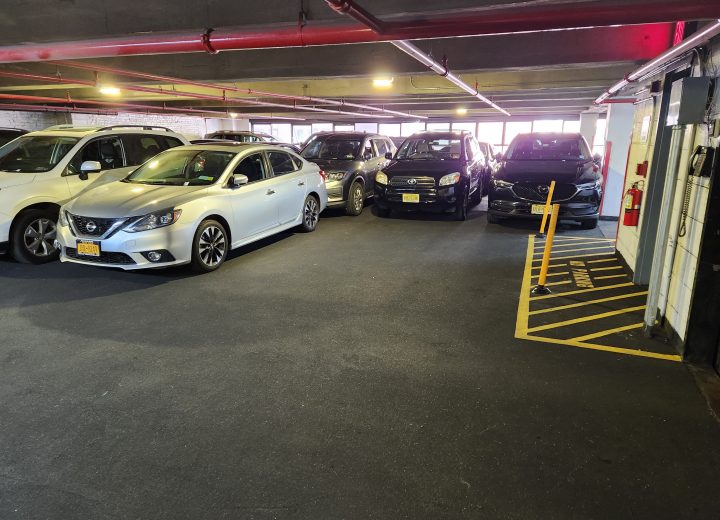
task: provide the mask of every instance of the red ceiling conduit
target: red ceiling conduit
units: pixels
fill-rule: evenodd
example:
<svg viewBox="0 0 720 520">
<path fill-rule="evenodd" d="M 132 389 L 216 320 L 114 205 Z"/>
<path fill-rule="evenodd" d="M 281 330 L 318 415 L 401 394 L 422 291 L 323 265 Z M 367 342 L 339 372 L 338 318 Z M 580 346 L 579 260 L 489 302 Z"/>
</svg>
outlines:
<svg viewBox="0 0 720 520">
<path fill-rule="evenodd" d="M 0 63 L 41 61 L 137 55 L 212 52 L 245 49 L 290 47 L 452 37 L 538 31 L 584 27 L 671 22 L 678 20 L 700 20 L 720 18 L 720 3 L 716 0 L 697 0 L 679 3 L 668 0 L 642 0 L 630 3 L 615 1 L 602 1 L 528 5 L 508 8 L 479 9 L 452 15 L 428 13 L 421 19 L 407 19 L 382 22 L 382 33 L 364 25 L 315 22 L 308 24 L 285 24 L 251 28 L 245 27 L 218 28 L 212 31 L 141 34 L 127 37 L 20 45 L 0 47 Z M 348 9 L 348 14 L 357 12 Z"/>
<path fill-rule="evenodd" d="M 233 86 L 203 82 L 153 74 L 120 69 L 104 66 L 71 61 L 55 61 L 57 65 L 93 71 L 157 81 L 233 92 L 237 92 L 264 97 L 271 97 L 304 102 L 357 108 L 390 115 L 418 119 L 427 119 L 427 117 L 408 113 L 391 110 L 371 105 L 361 104 L 324 98 L 308 96 L 301 96 L 238 88 Z M 315 111 L 328 111 L 332 113 L 355 115 L 366 117 L 379 117 L 368 114 L 327 110 L 321 110 L 315 107 Z M 303 109 L 301 105 L 294 105 L 290 108 Z M 266 106 L 283 106 L 281 105 L 269 104 Z"/>
<path fill-rule="evenodd" d="M 10 103 L 0 103 L 0 110 L 19 111 L 49 112 L 68 113 L 77 113 L 103 115 L 107 115 L 114 116 L 118 115 L 118 111 L 107 110 L 101 109 L 83 108 L 59 106 L 41 105 Z"/>
</svg>

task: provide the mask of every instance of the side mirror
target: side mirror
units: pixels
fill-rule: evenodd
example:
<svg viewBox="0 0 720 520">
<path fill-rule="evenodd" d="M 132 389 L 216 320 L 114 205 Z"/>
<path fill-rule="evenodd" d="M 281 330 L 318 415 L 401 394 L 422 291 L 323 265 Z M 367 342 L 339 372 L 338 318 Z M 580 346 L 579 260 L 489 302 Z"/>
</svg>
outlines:
<svg viewBox="0 0 720 520">
<path fill-rule="evenodd" d="M 393 156 L 392 152 L 386 152 L 384 157 L 388 160 L 392 160 Z"/>
<path fill-rule="evenodd" d="M 240 174 L 233 174 L 231 178 L 230 188 L 231 187 L 236 188 L 249 183 L 249 179 L 246 175 Z"/>
<path fill-rule="evenodd" d="M 101 163 L 97 161 L 85 161 L 81 164 L 79 176 L 81 180 L 88 180 L 88 174 L 100 172 L 102 169 Z"/>
</svg>

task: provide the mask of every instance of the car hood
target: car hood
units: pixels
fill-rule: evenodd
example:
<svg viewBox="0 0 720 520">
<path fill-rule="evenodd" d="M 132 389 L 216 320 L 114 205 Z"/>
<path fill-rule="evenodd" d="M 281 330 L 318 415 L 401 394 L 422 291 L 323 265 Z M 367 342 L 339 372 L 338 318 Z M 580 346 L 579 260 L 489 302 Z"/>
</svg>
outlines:
<svg viewBox="0 0 720 520">
<path fill-rule="evenodd" d="M 311 162 L 315 163 L 323 170 L 327 172 L 351 172 L 360 168 L 362 163 L 361 161 L 351 160 L 320 160 L 322 159 L 312 160 L 307 159 Z"/>
<path fill-rule="evenodd" d="M 0 172 L 0 189 L 29 183 L 34 180 L 36 175 L 32 173 L 3 172 L 2 172 Z"/>
<path fill-rule="evenodd" d="M 103 218 L 114 218 L 138 216 L 169 208 L 176 207 L 197 197 L 209 188 L 205 186 L 159 186 L 115 181 L 87 190 L 68 204 L 67 209 L 73 214 Z"/>
<path fill-rule="evenodd" d="M 419 160 L 396 160 L 382 170 L 388 177 L 399 176 L 407 176 L 432 177 L 437 180 L 450 173 L 461 172 L 464 164 L 460 161 L 449 160 L 441 161 Z"/>
<path fill-rule="evenodd" d="M 592 172 L 592 163 L 588 163 L 577 161 L 514 161 L 510 160 L 504 162 L 496 174 L 495 178 L 509 182 L 544 182 L 548 183 L 553 180 L 559 183 L 574 183 Z"/>
</svg>

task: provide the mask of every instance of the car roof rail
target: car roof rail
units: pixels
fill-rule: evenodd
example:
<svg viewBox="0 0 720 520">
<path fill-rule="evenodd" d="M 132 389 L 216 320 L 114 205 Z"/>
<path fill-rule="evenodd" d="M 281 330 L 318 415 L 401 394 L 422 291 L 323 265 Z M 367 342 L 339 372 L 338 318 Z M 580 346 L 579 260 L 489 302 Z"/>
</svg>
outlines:
<svg viewBox="0 0 720 520">
<path fill-rule="evenodd" d="M 155 125 L 141 125 L 125 124 L 120 125 L 113 125 L 99 128 L 96 130 L 97 132 L 111 130 L 121 128 L 139 128 L 145 130 L 152 130 L 156 129 L 163 130 L 168 132 L 172 132 L 174 131 L 166 127 Z"/>
<path fill-rule="evenodd" d="M 50 126 L 44 129 L 45 130 L 51 130 L 70 129 L 74 129 L 79 128 L 75 125 L 71 124 L 61 124 L 57 125 Z"/>
</svg>

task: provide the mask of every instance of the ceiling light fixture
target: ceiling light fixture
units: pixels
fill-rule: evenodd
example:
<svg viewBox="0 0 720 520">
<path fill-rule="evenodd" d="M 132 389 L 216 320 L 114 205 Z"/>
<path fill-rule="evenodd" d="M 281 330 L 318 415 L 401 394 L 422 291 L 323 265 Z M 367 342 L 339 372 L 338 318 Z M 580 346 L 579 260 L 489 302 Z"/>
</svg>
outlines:
<svg viewBox="0 0 720 520">
<path fill-rule="evenodd" d="M 456 111 L 457 114 L 463 116 L 467 114 L 468 113 L 468 109 L 463 107 L 459 108 L 457 108 Z"/>
<path fill-rule="evenodd" d="M 235 112 L 229 112 L 229 116 L 232 118 L 237 118 L 239 114 Z"/>
<path fill-rule="evenodd" d="M 373 79 L 373 86 L 377 88 L 388 88 L 392 86 L 394 79 L 393 77 L 379 77 Z"/>
<path fill-rule="evenodd" d="M 98 86 L 98 89 L 101 94 L 109 96 L 118 96 L 121 94 L 121 90 L 118 88 L 113 86 L 105 85 L 103 86 Z"/>
</svg>

